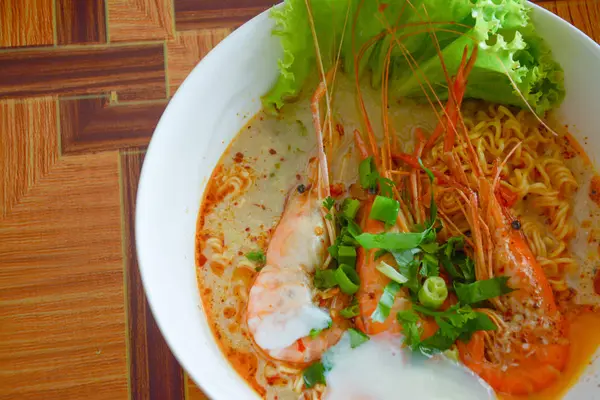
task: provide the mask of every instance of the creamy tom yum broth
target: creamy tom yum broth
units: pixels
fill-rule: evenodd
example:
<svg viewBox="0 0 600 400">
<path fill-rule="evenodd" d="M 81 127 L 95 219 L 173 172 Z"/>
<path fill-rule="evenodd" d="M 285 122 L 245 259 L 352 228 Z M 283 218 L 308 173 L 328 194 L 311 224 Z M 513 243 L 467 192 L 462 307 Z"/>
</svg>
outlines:
<svg viewBox="0 0 600 400">
<path fill-rule="evenodd" d="M 291 0 L 273 13 L 285 53 L 278 82 L 263 98 L 264 108 L 236 136 L 217 164 L 207 185 L 198 218 L 197 242 L 197 272 L 203 306 L 216 340 L 232 366 L 262 398 L 274 399 L 488 399 L 559 399 L 576 381 L 597 347 L 598 307 L 600 280 L 597 276 L 600 180 L 583 148 L 551 113 L 564 96 L 561 70 L 528 18 L 528 5 L 518 0 L 437 2 L 303 1 Z M 506 55 L 514 64 L 503 70 L 498 66 Z"/>
</svg>

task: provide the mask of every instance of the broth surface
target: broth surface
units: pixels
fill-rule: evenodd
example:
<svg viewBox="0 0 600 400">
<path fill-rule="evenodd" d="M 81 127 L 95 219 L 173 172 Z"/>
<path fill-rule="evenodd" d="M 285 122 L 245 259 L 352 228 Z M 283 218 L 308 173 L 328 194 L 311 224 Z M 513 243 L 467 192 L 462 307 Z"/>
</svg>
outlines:
<svg viewBox="0 0 600 400">
<path fill-rule="evenodd" d="M 197 244 L 198 281 L 204 308 L 214 334 L 225 355 L 239 374 L 263 397 L 271 399 L 297 399 L 301 368 L 270 360 L 253 342 L 247 326 L 246 312 L 249 290 L 261 266 L 247 258 L 248 253 L 266 249 L 283 211 L 288 193 L 302 185 L 308 186 L 309 160 L 317 154 L 308 97 L 303 96 L 277 116 L 258 113 L 236 136 L 216 167 L 208 184 L 198 221 Z M 575 303 L 598 304 L 598 295 L 594 292 L 593 279 L 600 254 L 597 250 L 600 237 L 600 223 L 598 207 L 588 196 L 592 167 L 576 156 L 568 158 L 567 163 L 580 187 L 574 199 L 575 211 L 571 218 L 577 229 L 570 247 L 579 267 L 569 270 L 569 290 L 559 296 L 562 308 L 573 313 L 574 326 L 579 330 L 587 315 Z M 341 73 L 338 79 L 334 105 L 335 133 L 339 142 L 335 158 L 330 160 L 332 181 L 351 191 L 358 178 L 357 166 L 360 159 L 353 145 L 352 131 L 363 129 L 357 109 L 354 84 Z M 431 108 L 408 101 L 390 105 L 391 124 L 398 139 L 405 151 L 412 151 L 414 144 L 413 134 L 415 127 L 431 133 L 437 121 Z M 578 342 L 561 381 L 544 393 L 554 398 L 576 380 L 599 342 L 594 338 L 572 332 L 571 339 Z M 380 115 L 380 93 L 364 85 L 363 94 L 369 115 Z M 375 135 L 381 141 L 382 133 L 381 122 L 373 120 Z M 486 104 L 470 103 L 470 107 L 485 109 Z M 527 214 L 526 205 L 521 208 L 522 213 Z M 572 151 L 567 142 L 564 149 Z"/>
</svg>

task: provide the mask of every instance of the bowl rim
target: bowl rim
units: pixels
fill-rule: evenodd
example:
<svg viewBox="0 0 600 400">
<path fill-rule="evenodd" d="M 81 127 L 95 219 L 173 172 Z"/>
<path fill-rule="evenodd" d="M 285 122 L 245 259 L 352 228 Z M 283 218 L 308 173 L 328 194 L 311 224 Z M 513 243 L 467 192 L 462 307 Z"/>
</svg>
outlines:
<svg viewBox="0 0 600 400">
<path fill-rule="evenodd" d="M 218 59 L 226 50 L 227 45 L 250 32 L 254 25 L 265 22 L 274 8 L 282 7 L 284 3 L 279 3 L 260 13 L 232 32 L 202 58 L 187 76 L 168 103 L 154 131 L 146 152 L 138 183 L 134 221 L 135 256 L 137 257 L 140 276 L 150 310 L 159 329 L 172 354 L 183 369 L 209 398 L 217 398 L 218 390 L 215 385 L 200 376 L 189 367 L 189 363 L 184 355 L 176 350 L 181 339 L 178 334 L 167 327 L 164 320 L 157 311 L 157 301 L 148 277 L 152 269 L 143 260 L 144 249 L 139 244 L 144 242 L 140 235 L 140 222 L 144 217 L 139 213 L 143 206 L 149 199 L 148 188 L 150 179 L 147 165 L 160 162 L 160 151 L 155 137 L 166 135 L 161 132 L 167 131 L 167 122 L 175 108 L 184 96 L 195 77 L 202 75 L 214 58 Z M 556 14 L 535 3 L 527 0 L 528 5 L 532 8 L 534 13 L 541 13 L 555 24 L 562 25 L 577 34 L 578 39 L 595 49 L 600 56 L 600 44 L 592 39 L 580 29 Z M 211 340 L 216 341 L 213 334 L 211 329 Z M 197 215 L 191 214 L 196 221 Z"/>
</svg>

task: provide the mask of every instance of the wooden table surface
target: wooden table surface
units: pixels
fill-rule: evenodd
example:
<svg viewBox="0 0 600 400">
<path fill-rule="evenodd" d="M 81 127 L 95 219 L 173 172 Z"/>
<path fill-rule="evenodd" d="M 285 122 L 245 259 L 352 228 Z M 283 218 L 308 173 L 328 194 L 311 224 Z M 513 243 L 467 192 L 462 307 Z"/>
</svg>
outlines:
<svg viewBox="0 0 600 400">
<path fill-rule="evenodd" d="M 145 149 L 160 115 L 174 92 L 197 62 L 236 27 L 277 1 L 273 0 L 0 0 L 0 399 L 192 399 L 206 398 L 182 370 L 165 344 L 146 303 L 134 250 L 133 227 L 136 189 Z M 600 0 L 540 1 L 540 3 L 600 42 Z"/>
</svg>

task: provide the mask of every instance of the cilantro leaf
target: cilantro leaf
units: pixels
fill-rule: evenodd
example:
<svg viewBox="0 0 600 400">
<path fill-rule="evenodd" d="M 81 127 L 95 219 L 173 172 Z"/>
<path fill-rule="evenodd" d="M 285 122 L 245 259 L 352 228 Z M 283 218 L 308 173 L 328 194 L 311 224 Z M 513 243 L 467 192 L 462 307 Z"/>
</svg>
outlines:
<svg viewBox="0 0 600 400">
<path fill-rule="evenodd" d="M 444 268 L 452 278 L 453 280 L 468 283 L 475 281 L 474 263 L 472 259 L 468 257 L 464 251 L 464 237 L 459 236 L 449 238 L 445 244 L 441 246 L 438 252 L 438 257 Z"/>
<path fill-rule="evenodd" d="M 425 315 L 433 317 L 439 328 L 435 334 L 421 343 L 421 350 L 427 353 L 448 350 L 457 339 L 469 339 L 474 332 L 481 330 L 496 330 L 497 326 L 489 318 L 486 314 L 474 311 L 469 305 L 462 306 L 456 304 L 444 311 L 434 311 L 418 305 L 413 305 L 413 309 Z"/>
<path fill-rule="evenodd" d="M 420 272 L 422 276 L 430 277 L 439 276 L 439 262 L 436 256 L 432 254 L 424 253 L 422 260 L 422 267 Z"/>
<path fill-rule="evenodd" d="M 329 196 L 325 198 L 322 204 L 327 210 L 331 210 L 334 204 L 335 204 L 335 200 L 330 196 Z"/>
<path fill-rule="evenodd" d="M 407 263 L 403 258 L 407 255 L 406 251 L 399 255 L 395 252 L 392 252 L 396 260 L 398 267 L 399 273 L 403 276 L 407 278 L 407 280 L 404 284 L 405 287 L 409 288 L 412 292 L 416 294 L 420 288 L 421 284 L 419 280 L 418 273 L 419 264 L 418 260 L 413 259 Z"/>
<path fill-rule="evenodd" d="M 417 350 L 420 346 L 421 342 L 422 329 L 418 325 L 419 318 L 417 314 L 412 310 L 404 310 L 397 313 L 396 317 L 398 321 L 402 327 L 405 338 L 404 343 L 408 346 L 413 350 Z"/>
<path fill-rule="evenodd" d="M 360 245 L 366 249 L 384 249 L 389 251 L 396 250 L 408 250 L 418 247 L 426 238 L 426 231 L 422 232 L 411 232 L 407 233 L 391 232 L 387 232 L 375 234 L 367 233 L 363 233 L 355 237 L 355 238 Z"/>
<path fill-rule="evenodd" d="M 480 330 L 487 331 L 493 331 L 498 329 L 496 325 L 485 313 L 476 312 L 476 317 L 466 322 L 465 327 L 459 337 L 462 341 L 469 341 L 473 333 Z"/>
<path fill-rule="evenodd" d="M 246 254 L 246 258 L 251 261 L 256 262 L 260 264 L 265 264 L 266 262 L 266 257 L 263 251 L 261 250 L 256 250 L 258 251 L 253 251 L 249 252 Z"/>
<path fill-rule="evenodd" d="M 307 367 L 303 372 L 303 377 L 304 383 L 307 388 L 311 388 L 318 384 L 326 384 L 325 375 L 324 377 L 325 368 L 321 362 L 316 362 Z"/>
<path fill-rule="evenodd" d="M 513 291 L 507 284 L 509 278 L 505 276 L 497 277 L 485 280 L 481 280 L 467 284 L 463 284 L 459 282 L 454 284 L 455 290 L 459 301 L 463 304 L 471 304 L 476 303 L 509 293 Z"/>
<path fill-rule="evenodd" d="M 421 352 L 427 355 L 432 355 L 436 353 L 450 349 L 456 340 L 458 336 L 454 337 L 449 336 L 441 333 L 441 328 L 431 336 L 421 342 L 420 347 Z"/>
</svg>

